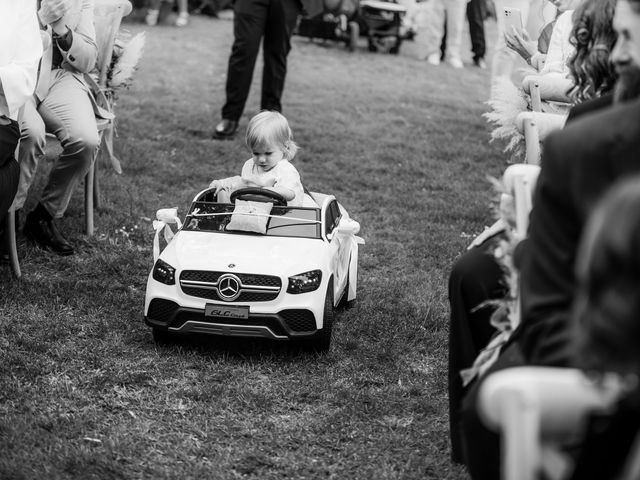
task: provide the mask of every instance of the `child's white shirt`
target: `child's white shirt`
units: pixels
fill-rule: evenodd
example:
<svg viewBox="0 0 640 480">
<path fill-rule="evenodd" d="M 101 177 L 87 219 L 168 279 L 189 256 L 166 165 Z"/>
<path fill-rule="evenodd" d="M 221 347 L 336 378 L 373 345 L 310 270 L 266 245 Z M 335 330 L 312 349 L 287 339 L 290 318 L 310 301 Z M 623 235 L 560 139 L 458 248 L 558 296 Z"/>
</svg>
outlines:
<svg viewBox="0 0 640 480">
<path fill-rule="evenodd" d="M 290 206 L 302 206 L 304 196 L 304 192 L 299 173 L 295 167 L 286 159 L 279 161 L 273 168 L 266 172 L 255 166 L 254 160 L 251 158 L 245 162 L 242 169 L 241 176 L 243 186 L 272 187 L 282 187 L 287 188 L 293 191 L 295 195 L 293 199 L 286 203 Z"/>
</svg>

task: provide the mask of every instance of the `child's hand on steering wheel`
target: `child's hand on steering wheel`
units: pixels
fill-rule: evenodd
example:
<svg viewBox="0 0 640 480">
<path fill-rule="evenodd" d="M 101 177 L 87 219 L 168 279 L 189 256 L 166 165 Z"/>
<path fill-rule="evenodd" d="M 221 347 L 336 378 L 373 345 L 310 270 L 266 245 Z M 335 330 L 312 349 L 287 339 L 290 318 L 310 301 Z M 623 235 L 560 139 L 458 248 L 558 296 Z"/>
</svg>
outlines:
<svg viewBox="0 0 640 480">
<path fill-rule="evenodd" d="M 216 195 L 221 191 L 225 189 L 226 187 L 225 183 L 221 180 L 214 180 L 210 183 L 209 188 L 215 188 L 215 193 Z"/>
</svg>

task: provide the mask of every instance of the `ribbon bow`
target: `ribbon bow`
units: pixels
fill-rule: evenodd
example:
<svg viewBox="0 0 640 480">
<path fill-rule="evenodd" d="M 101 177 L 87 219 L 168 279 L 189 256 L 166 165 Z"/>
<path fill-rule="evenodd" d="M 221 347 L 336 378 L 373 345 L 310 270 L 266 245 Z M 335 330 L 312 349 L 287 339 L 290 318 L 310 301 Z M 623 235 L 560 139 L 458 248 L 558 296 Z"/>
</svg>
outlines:
<svg viewBox="0 0 640 480">
<path fill-rule="evenodd" d="M 160 253 L 160 236 L 161 230 L 164 234 L 164 238 L 167 244 L 172 240 L 175 235 L 170 226 L 170 224 L 177 224 L 177 230 L 182 229 L 182 223 L 177 214 L 177 208 L 167 208 L 163 209 L 159 209 L 156 214 L 157 220 L 153 220 L 153 228 L 155 231 L 153 250 L 154 263 L 156 261 Z"/>
</svg>

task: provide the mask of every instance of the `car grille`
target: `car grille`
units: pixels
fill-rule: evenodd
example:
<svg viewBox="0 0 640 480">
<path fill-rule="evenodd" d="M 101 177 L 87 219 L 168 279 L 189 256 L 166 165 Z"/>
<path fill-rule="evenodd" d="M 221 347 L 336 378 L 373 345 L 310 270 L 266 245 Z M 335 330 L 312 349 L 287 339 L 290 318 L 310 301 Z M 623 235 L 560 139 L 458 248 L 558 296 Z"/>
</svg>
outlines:
<svg viewBox="0 0 640 480">
<path fill-rule="evenodd" d="M 289 329 L 295 332 L 307 332 L 316 330 L 316 324 L 314 316 L 311 311 L 303 309 L 292 309 L 280 312 L 281 316 L 284 320 Z"/>
<path fill-rule="evenodd" d="M 233 273 L 240 281 L 240 292 L 238 297 L 232 300 L 235 302 L 262 302 L 274 300 L 279 294 L 282 286 L 281 279 L 275 276 L 240 273 Z M 183 292 L 188 295 L 212 300 L 229 301 L 229 300 L 219 295 L 218 282 L 221 276 L 230 272 L 201 271 L 186 270 L 180 274 L 180 285 Z"/>
<path fill-rule="evenodd" d="M 163 322 L 169 322 L 178 308 L 179 308 L 179 305 L 172 301 L 164 299 L 155 298 L 151 300 L 149 305 L 147 317 L 151 319 Z"/>
</svg>

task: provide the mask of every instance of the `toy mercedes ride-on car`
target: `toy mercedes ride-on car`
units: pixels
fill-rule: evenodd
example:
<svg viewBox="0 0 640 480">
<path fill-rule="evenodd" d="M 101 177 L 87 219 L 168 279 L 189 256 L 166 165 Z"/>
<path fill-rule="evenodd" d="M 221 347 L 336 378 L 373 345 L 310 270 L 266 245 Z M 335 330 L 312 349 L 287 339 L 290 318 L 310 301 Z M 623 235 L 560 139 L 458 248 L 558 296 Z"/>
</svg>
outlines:
<svg viewBox="0 0 640 480">
<path fill-rule="evenodd" d="M 154 340 L 160 344 L 169 341 L 177 334 L 194 333 L 300 341 L 315 351 L 326 351 L 330 347 L 334 309 L 341 305 L 348 306 L 356 300 L 358 256 L 358 244 L 365 243 L 357 234 L 360 228 L 333 195 L 306 192 L 303 207 L 287 206 L 285 199 L 271 190 L 259 188 L 244 188 L 231 193 L 231 203 L 218 202 L 213 189 L 206 189 L 196 195 L 182 225 L 161 253 L 154 248 L 155 263 L 148 278 L 143 319 L 152 329 Z M 157 227 L 156 242 L 160 231 Z"/>
</svg>

